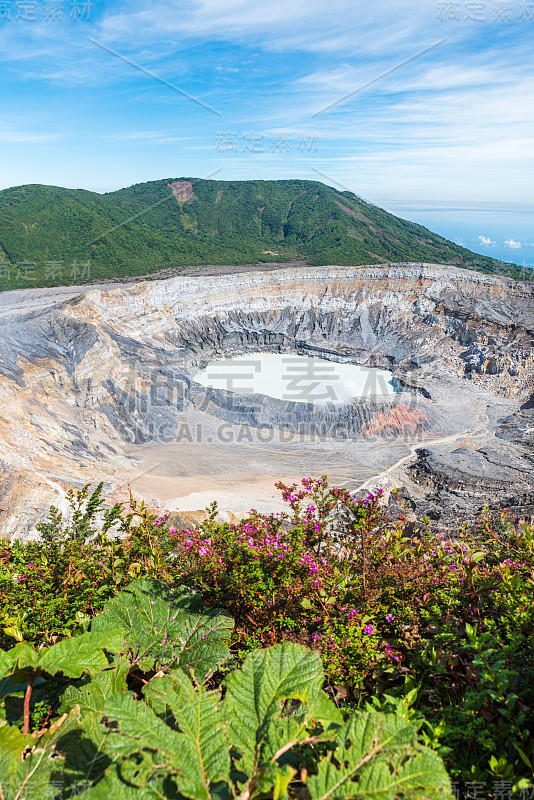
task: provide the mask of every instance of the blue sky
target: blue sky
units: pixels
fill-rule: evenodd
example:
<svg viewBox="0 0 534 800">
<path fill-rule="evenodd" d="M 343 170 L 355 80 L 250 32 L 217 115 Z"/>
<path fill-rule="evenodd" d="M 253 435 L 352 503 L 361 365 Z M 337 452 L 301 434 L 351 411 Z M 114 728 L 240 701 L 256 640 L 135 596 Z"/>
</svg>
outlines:
<svg viewBox="0 0 534 800">
<path fill-rule="evenodd" d="M 42 183 L 104 191 L 155 178 L 213 175 L 222 179 L 309 177 L 350 189 L 376 203 L 489 254 L 534 264 L 534 2 L 499 0 L 444 2 L 432 0 L 274 0 L 260 4 L 238 0 L 199 0 L 76 4 L 69 0 L 5 0 L 0 3 L 0 141 L 2 162 L 0 188 L 25 183 Z"/>
</svg>

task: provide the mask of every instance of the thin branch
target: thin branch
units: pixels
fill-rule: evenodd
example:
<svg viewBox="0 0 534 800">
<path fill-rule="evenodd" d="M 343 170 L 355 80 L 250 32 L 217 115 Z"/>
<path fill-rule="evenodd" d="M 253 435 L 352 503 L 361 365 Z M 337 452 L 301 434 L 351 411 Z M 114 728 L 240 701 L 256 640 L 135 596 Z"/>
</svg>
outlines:
<svg viewBox="0 0 534 800">
<path fill-rule="evenodd" d="M 28 735 L 29 731 L 30 719 L 30 703 L 32 691 L 33 684 L 35 679 L 35 673 L 32 673 L 29 678 L 25 693 L 23 713 L 24 713 L 24 718 L 23 735 Z"/>
</svg>

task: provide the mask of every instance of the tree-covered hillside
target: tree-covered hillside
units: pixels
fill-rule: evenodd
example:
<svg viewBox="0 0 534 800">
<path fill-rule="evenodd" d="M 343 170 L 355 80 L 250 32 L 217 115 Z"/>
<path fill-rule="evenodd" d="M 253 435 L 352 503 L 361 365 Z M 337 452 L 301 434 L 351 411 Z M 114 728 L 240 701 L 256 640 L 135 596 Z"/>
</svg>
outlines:
<svg viewBox="0 0 534 800">
<path fill-rule="evenodd" d="M 0 289 L 47 286 L 148 274 L 162 269 L 201 264 L 241 264 L 301 259 L 313 264 L 355 265 L 385 262 L 422 261 L 436 263 L 451 263 L 461 267 L 520 277 L 519 267 L 476 254 L 437 235 L 422 226 L 400 219 L 348 192 L 340 192 L 319 182 L 300 180 L 264 181 L 220 181 L 193 179 L 155 180 L 103 195 L 91 192 L 39 185 L 15 187 L 0 192 Z"/>
</svg>

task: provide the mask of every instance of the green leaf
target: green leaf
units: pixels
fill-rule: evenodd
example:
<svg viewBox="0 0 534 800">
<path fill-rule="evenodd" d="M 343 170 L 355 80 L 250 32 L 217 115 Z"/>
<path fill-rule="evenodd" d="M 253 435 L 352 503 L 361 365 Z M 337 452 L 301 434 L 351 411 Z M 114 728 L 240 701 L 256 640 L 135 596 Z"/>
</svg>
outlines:
<svg viewBox="0 0 534 800">
<path fill-rule="evenodd" d="M 88 683 L 78 688 L 71 685 L 66 688 L 61 697 L 60 712 L 70 711 L 75 706 L 79 706 L 82 717 L 95 711 L 101 715 L 104 711 L 106 699 L 111 696 L 127 690 L 126 678 L 131 664 L 125 657 L 118 660 L 114 667 L 95 674 Z"/>
<path fill-rule="evenodd" d="M 60 772 L 64 759 L 55 752 L 58 740 L 66 733 L 74 728 L 79 723 L 79 715 L 76 708 L 69 715 L 65 715 L 55 722 L 50 729 L 36 740 L 34 736 L 22 734 L 17 728 L 6 725 L 0 728 L 0 797 L 7 799 L 36 797 L 53 799 L 62 791 L 61 781 L 52 780 L 54 776 L 60 777 Z"/>
<path fill-rule="evenodd" d="M 331 721 L 336 715 L 325 700 L 321 689 L 324 677 L 321 661 L 318 654 L 296 644 L 284 643 L 269 649 L 254 651 L 247 656 L 242 668 L 231 673 L 225 681 L 227 691 L 223 704 L 223 711 L 228 727 L 230 743 L 240 755 L 236 767 L 245 774 L 249 786 L 257 786 L 264 792 L 276 783 L 276 764 L 280 750 L 286 751 L 308 736 L 307 727 L 311 718 L 320 719 L 323 714 Z M 298 700 L 307 705 L 308 713 L 294 705 L 286 703 L 291 700 Z"/>
<path fill-rule="evenodd" d="M 198 594 L 182 589 L 175 595 L 160 581 L 137 580 L 131 583 L 126 590 L 106 602 L 102 613 L 94 619 L 91 628 L 93 632 L 103 632 L 111 628 L 121 628 L 134 654 L 133 660 L 142 670 L 147 671 L 165 666 L 192 668 L 199 679 L 203 679 L 228 657 L 228 643 L 233 627 L 233 620 L 226 612 L 219 610 L 200 611 L 201 600 Z"/>
<path fill-rule="evenodd" d="M 512 742 L 512 743 L 522 760 L 529 769 L 532 769 L 532 763 L 531 761 L 522 749 L 514 742 Z"/>
<path fill-rule="evenodd" d="M 43 649 L 38 652 L 25 643 L 19 644 L 5 652 L 0 652 L 0 676 L 5 676 L 26 670 L 31 671 L 37 670 L 53 674 L 60 672 L 69 677 L 78 678 L 85 672 L 94 673 L 105 668 L 109 663 L 104 651 L 116 652 L 124 646 L 124 635 L 121 629 L 95 633 L 85 633 L 76 637 L 66 638 L 49 647 Z"/>
<path fill-rule="evenodd" d="M 75 637 L 64 639 L 39 653 L 38 667 L 51 674 L 60 672 L 69 677 L 78 678 L 85 672 L 94 674 L 105 668 L 109 663 L 104 651 L 115 653 L 121 650 L 124 646 L 124 635 L 120 628 L 99 632 L 92 631 Z"/>
<path fill-rule="evenodd" d="M 121 737 L 115 737 L 114 742 L 118 744 L 118 740 L 124 736 L 134 740 L 130 752 L 141 752 L 144 748 L 165 753 L 173 753 L 178 747 L 178 732 L 172 729 L 156 716 L 152 710 L 143 703 L 136 701 L 130 692 L 111 696 L 106 703 L 105 716 L 118 723 Z M 174 763 L 171 757 L 169 764 Z M 123 749 L 119 743 L 119 749 Z"/>
<path fill-rule="evenodd" d="M 83 800 L 109 800 L 113 798 L 117 800 L 167 800 L 178 795 L 167 793 L 163 778 L 153 778 L 148 786 L 128 785 L 121 776 L 119 767 L 115 765 L 108 769 L 102 779 L 83 792 Z"/>
<path fill-rule="evenodd" d="M 7 651 L 0 651 L 0 677 L 6 676 L 26 667 L 32 667 L 36 665 L 39 659 L 38 653 L 29 645 L 25 643 L 20 643 Z"/>
<path fill-rule="evenodd" d="M 289 784 L 297 772 L 295 769 L 291 768 L 289 764 L 285 764 L 277 771 L 274 785 L 273 796 L 273 800 L 285 800 L 288 795 L 288 788 Z"/>
<path fill-rule="evenodd" d="M 150 750 L 158 774 L 175 777 L 181 794 L 193 800 L 210 800 L 210 785 L 229 780 L 230 761 L 228 747 L 218 710 L 218 694 L 209 692 L 202 686 L 194 688 L 186 675 L 182 674 L 155 680 L 148 694 L 152 701 L 171 710 L 179 729 L 169 727 L 145 704 L 134 701 L 131 696 L 124 694 L 111 697 L 106 704 L 106 716 L 118 723 L 118 732 L 108 744 L 123 746 L 124 742 L 117 741 L 121 737 L 130 741 L 130 758 L 137 753 L 143 754 Z M 150 769 L 144 777 L 151 780 Z"/>
<path fill-rule="evenodd" d="M 106 741 L 111 732 L 101 725 L 102 715 L 97 712 L 91 712 L 85 714 L 79 726 L 61 739 L 61 749 L 65 756 L 64 769 L 65 783 L 66 787 L 74 786 L 84 786 L 101 778 L 112 762 L 105 749 Z"/>
<path fill-rule="evenodd" d="M 183 773 L 179 783 L 181 792 L 192 798 L 209 797 L 209 786 L 216 783 L 229 780 L 230 761 L 228 744 L 220 714 L 218 692 L 208 692 L 201 684 L 195 688 L 183 671 L 173 671 L 172 675 L 160 678 L 155 678 L 144 688 L 144 696 L 152 707 L 161 710 L 165 708 L 166 718 L 171 713 L 182 734 L 181 741 Z"/>
<path fill-rule="evenodd" d="M 308 789 L 313 800 L 347 800 L 356 796 L 360 798 L 371 797 L 381 800 L 399 800 L 409 794 L 420 793 L 425 799 L 450 800 L 452 795 L 449 779 L 441 759 L 432 751 L 417 744 L 415 726 L 399 715 L 370 712 L 360 712 L 353 715 L 338 733 L 335 740 L 336 750 L 321 761 L 317 775 L 310 777 L 307 782 Z"/>
<path fill-rule="evenodd" d="M 24 636 L 20 627 L 14 625 L 3 628 L 3 632 L 7 635 L 15 639 L 20 642 L 23 642 Z"/>
</svg>

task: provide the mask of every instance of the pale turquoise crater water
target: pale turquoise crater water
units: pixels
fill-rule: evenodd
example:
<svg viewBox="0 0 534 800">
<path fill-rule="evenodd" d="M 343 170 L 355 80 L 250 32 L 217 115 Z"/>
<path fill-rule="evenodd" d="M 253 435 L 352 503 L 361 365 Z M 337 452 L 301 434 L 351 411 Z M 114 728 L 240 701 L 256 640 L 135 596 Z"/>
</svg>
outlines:
<svg viewBox="0 0 534 800">
<path fill-rule="evenodd" d="M 346 363 L 332 362 L 322 358 L 273 353 L 256 353 L 212 362 L 193 378 L 204 387 L 244 394 L 258 393 L 282 400 L 322 405 L 343 403 L 353 398 L 367 398 L 377 395 L 391 395 L 396 392 L 390 372 L 375 368 L 368 368 Z"/>
</svg>

